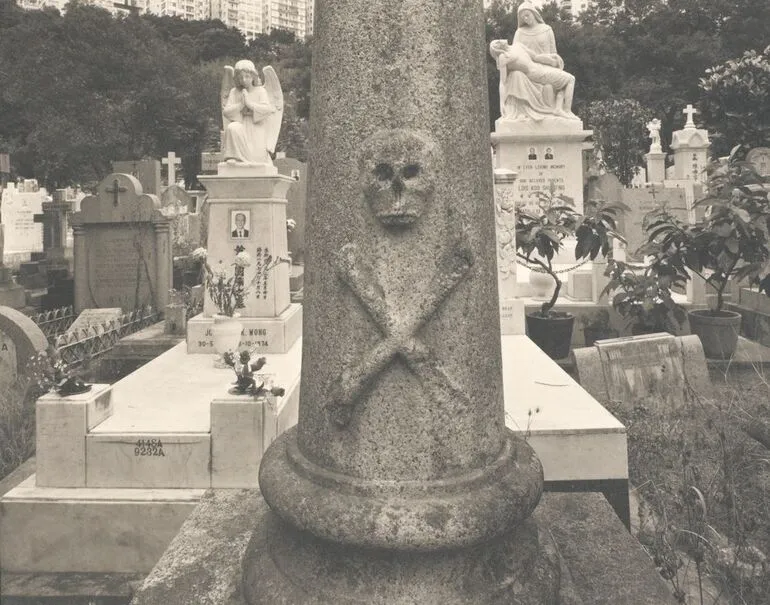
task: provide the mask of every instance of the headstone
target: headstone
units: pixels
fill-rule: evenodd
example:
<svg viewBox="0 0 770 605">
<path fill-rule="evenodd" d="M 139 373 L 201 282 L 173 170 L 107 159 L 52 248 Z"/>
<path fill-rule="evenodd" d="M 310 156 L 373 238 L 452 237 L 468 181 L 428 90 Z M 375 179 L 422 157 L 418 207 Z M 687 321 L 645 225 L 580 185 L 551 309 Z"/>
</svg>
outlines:
<svg viewBox="0 0 770 605">
<path fill-rule="evenodd" d="M 112 162 L 112 167 L 113 173 L 119 173 L 128 174 L 137 178 L 141 185 L 143 194 L 159 195 L 161 191 L 161 164 L 158 160 L 152 159 L 144 159 L 140 160 L 134 160 L 116 161 Z"/>
<path fill-rule="evenodd" d="M 514 302 L 518 295 L 516 243 L 515 232 L 515 189 L 516 173 L 505 169 L 495 169 L 494 174 L 495 185 L 494 194 L 497 252 L 498 293 L 499 297 L 501 328 L 502 334 L 512 334 L 519 333 L 519 313 L 521 309 Z"/>
<path fill-rule="evenodd" d="M 48 345 L 47 339 L 40 329 L 29 317 L 10 307 L 0 306 L 0 390 L 5 391 L 27 367 L 30 357 L 47 349 Z"/>
<path fill-rule="evenodd" d="M 708 177 L 705 170 L 708 165 L 710 142 L 707 130 L 697 128 L 693 119 L 693 115 L 698 112 L 690 104 L 682 111 L 688 116 L 683 130 L 673 131 L 671 148 L 674 152 L 674 165 L 673 176 L 666 174 L 666 179 L 691 180 L 704 185 L 707 183 Z"/>
<path fill-rule="evenodd" d="M 406 8 L 402 2 L 346 3 L 323 2 L 316 5 L 314 42 L 325 51 L 314 65 L 309 198 L 312 202 L 306 252 L 305 317 L 298 425 L 279 436 L 263 456 L 259 472 L 261 493 L 275 513 L 260 518 L 243 563 L 243 595 L 248 603 L 371 602 L 373 594 L 380 603 L 501 603 L 500 583 L 490 581 L 489 566 L 504 561 L 503 576 L 517 585 L 510 594 L 522 602 L 555 603 L 559 601 L 559 565 L 531 516 L 542 490 L 542 467 L 530 447 L 504 427 L 504 416 L 492 172 L 489 159 L 482 3 L 415 1 Z M 411 43 L 426 39 L 453 41 L 441 46 Z M 313 578 L 312 594 L 297 589 Z"/>
<path fill-rule="evenodd" d="M 600 402 L 618 402 L 629 408 L 639 404 L 651 406 L 657 409 L 671 409 L 692 402 L 694 395 L 708 393 L 710 381 L 702 346 L 697 335 L 675 336 L 665 333 L 596 341 L 594 346 L 574 350 L 573 354 L 580 384 Z"/>
<path fill-rule="evenodd" d="M 78 332 L 81 330 L 86 330 L 93 326 L 100 326 L 114 320 L 117 320 L 124 314 L 122 309 L 117 306 L 112 308 L 103 308 L 99 309 L 89 308 L 82 311 L 68 329 L 68 332 Z"/>
<path fill-rule="evenodd" d="M 750 150 L 746 157 L 746 161 L 752 163 L 757 173 L 763 177 L 767 177 L 770 176 L 770 148 L 766 147 L 758 147 Z"/>
<path fill-rule="evenodd" d="M 43 227 L 35 222 L 34 215 L 42 213 L 42 206 L 47 197 L 45 191 L 26 183 L 16 187 L 11 182 L 2 195 L 2 223 L 4 227 L 4 264 L 17 266 L 22 262 L 30 259 L 32 252 L 43 252 Z"/>
<path fill-rule="evenodd" d="M 630 208 L 621 218 L 621 231 L 625 236 L 627 243 L 626 253 L 629 260 L 641 260 L 637 252 L 638 248 L 647 241 L 647 235 L 643 227 L 643 221 L 646 214 L 655 209 L 665 207 L 685 223 L 689 220 L 689 214 L 684 189 L 670 189 L 651 186 L 651 187 L 622 190 L 622 201 Z"/>
<path fill-rule="evenodd" d="M 156 309 L 165 309 L 172 280 L 172 259 L 168 219 L 161 214 L 159 201 L 156 196 L 143 193 L 142 186 L 135 177 L 125 174 L 111 174 L 100 183 L 96 194 L 82 200 L 81 211 L 73 215 L 72 221 L 75 237 L 75 309 L 77 313 L 87 308 L 119 307 L 127 312 L 149 304 Z"/>
</svg>

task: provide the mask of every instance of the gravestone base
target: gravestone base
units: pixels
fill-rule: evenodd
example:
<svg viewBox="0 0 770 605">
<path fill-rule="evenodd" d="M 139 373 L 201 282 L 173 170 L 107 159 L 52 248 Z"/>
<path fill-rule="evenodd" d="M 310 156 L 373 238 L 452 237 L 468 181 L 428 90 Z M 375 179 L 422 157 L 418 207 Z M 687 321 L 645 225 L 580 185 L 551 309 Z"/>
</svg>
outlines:
<svg viewBox="0 0 770 605">
<path fill-rule="evenodd" d="M 555 188 L 554 193 L 569 196 L 574 200 L 575 209 L 582 214 L 583 206 L 583 151 L 586 147 L 585 141 L 593 132 L 582 128 L 582 122 L 578 120 L 545 120 L 540 124 L 525 122 L 499 122 L 491 138 L 496 150 L 496 168 L 512 170 L 519 175 L 513 186 L 515 204 L 537 206 L 537 192 L 548 193 L 552 183 Z"/>
<path fill-rule="evenodd" d="M 191 603 L 206 603 L 212 605 L 245 605 L 242 586 L 244 561 L 258 553 L 258 548 L 268 542 L 263 529 L 279 524 L 257 490 L 210 490 L 203 498 L 199 507 L 191 514 L 166 552 L 135 594 L 133 605 L 187 605 Z M 545 493 L 533 516 L 541 534 L 553 534 L 560 558 L 561 605 L 657 605 L 672 601 L 671 594 L 640 545 L 624 528 L 600 494 L 553 494 Z M 334 573 L 332 565 L 324 563 L 317 576 L 310 577 L 303 585 L 291 587 L 295 594 L 304 589 L 316 598 L 311 603 L 347 604 L 380 603 L 372 591 L 356 600 L 343 600 L 338 593 L 324 599 L 315 590 L 323 584 L 327 571 Z M 483 587 L 480 592 L 498 588 L 498 603 L 535 603 L 539 601 L 516 601 L 510 596 L 514 589 L 500 581 L 493 586 L 506 562 L 499 560 L 488 567 L 488 586 Z M 268 590 L 288 581 L 274 570 L 260 579 Z M 387 603 L 434 603 L 409 594 L 405 599 Z M 304 602 L 291 596 L 283 600 L 265 598 L 265 602 L 293 604 Z M 271 541 L 267 547 L 280 551 L 292 547 Z M 484 603 L 469 593 L 463 603 Z M 303 561 L 295 561 L 293 566 L 300 569 Z M 458 580 L 451 577 L 448 583 L 455 584 Z M 428 578 L 435 585 L 437 579 Z"/>
<path fill-rule="evenodd" d="M 532 604 L 553 605 L 564 603 L 559 594 L 562 571 L 555 547 L 547 533 L 541 531 L 533 520 L 529 519 L 502 537 L 475 547 L 426 553 L 391 550 L 363 550 L 321 540 L 288 525 L 269 510 L 259 520 L 244 557 L 243 583 L 246 602 L 250 605 L 289 603 L 296 605 L 327 603 L 365 603 L 375 605 L 418 603 L 423 605 L 498 604 L 517 602 Z"/>
<path fill-rule="evenodd" d="M 297 303 L 291 303 L 285 311 L 276 317 L 244 317 L 238 318 L 243 327 L 239 350 L 248 349 L 253 353 L 259 354 L 266 353 L 286 353 L 296 342 L 301 335 L 302 327 L 302 305 Z M 215 353 L 211 329 L 214 323 L 213 317 L 205 317 L 201 314 L 187 321 L 187 338 L 188 352 L 193 354 L 206 353 L 211 354 Z"/>
</svg>

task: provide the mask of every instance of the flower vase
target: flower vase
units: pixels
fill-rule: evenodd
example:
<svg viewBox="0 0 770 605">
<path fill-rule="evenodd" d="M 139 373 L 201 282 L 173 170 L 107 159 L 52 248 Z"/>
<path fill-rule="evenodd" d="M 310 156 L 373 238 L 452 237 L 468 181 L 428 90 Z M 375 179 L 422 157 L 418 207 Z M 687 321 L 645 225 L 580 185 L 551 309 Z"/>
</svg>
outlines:
<svg viewBox="0 0 770 605">
<path fill-rule="evenodd" d="M 214 323 L 211 329 L 214 348 L 219 359 L 226 351 L 237 351 L 243 329 L 243 325 L 237 317 L 233 317 L 215 314 L 213 317 Z"/>
</svg>

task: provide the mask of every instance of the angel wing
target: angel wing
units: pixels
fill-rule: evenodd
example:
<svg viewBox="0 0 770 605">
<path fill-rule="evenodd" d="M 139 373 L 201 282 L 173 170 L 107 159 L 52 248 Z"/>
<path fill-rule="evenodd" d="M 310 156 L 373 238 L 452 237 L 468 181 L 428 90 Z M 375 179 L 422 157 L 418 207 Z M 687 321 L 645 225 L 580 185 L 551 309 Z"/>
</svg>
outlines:
<svg viewBox="0 0 770 605">
<path fill-rule="evenodd" d="M 221 83 L 220 94 L 221 107 L 224 109 L 231 90 L 234 84 L 234 69 L 232 66 L 226 65 L 224 71 Z M 222 113 L 222 130 L 226 129 L 230 121 Z"/>
<path fill-rule="evenodd" d="M 276 109 L 276 112 L 267 117 L 264 121 L 266 133 L 266 139 L 267 149 L 272 153 L 274 153 L 280 130 L 282 121 L 284 102 L 282 89 L 276 73 L 270 65 L 264 67 L 263 71 L 264 81 L 264 86 L 268 94 L 270 101 Z"/>
</svg>

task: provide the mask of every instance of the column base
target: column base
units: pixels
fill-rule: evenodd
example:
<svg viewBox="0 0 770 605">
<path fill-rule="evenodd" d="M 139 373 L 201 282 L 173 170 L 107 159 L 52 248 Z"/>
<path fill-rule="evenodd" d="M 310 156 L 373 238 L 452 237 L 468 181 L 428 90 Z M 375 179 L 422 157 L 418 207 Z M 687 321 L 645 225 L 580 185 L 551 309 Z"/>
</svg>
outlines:
<svg viewBox="0 0 770 605">
<path fill-rule="evenodd" d="M 426 553 L 406 552 L 398 550 L 360 549 L 329 542 L 299 531 L 270 511 L 262 517 L 253 534 L 244 558 L 242 584 L 243 594 L 248 605 L 287 603 L 294 605 L 359 605 L 468 605 L 501 605 L 515 603 L 526 605 L 557 605 L 563 602 L 560 597 L 562 565 L 551 540 L 531 518 L 496 539 L 475 547 Z"/>
<path fill-rule="evenodd" d="M 471 547 L 494 539 L 515 527 L 529 517 L 541 498 L 543 483 L 542 466 L 530 446 L 507 430 L 498 456 L 485 467 L 468 471 L 462 475 L 426 481 L 389 481 L 357 478 L 328 470 L 307 459 L 297 445 L 297 428 L 293 427 L 277 439 L 264 455 L 260 468 L 259 483 L 263 496 L 271 508 L 296 527 L 320 538 L 355 547 L 391 549 L 401 551 L 432 552 L 448 549 Z"/>
</svg>

